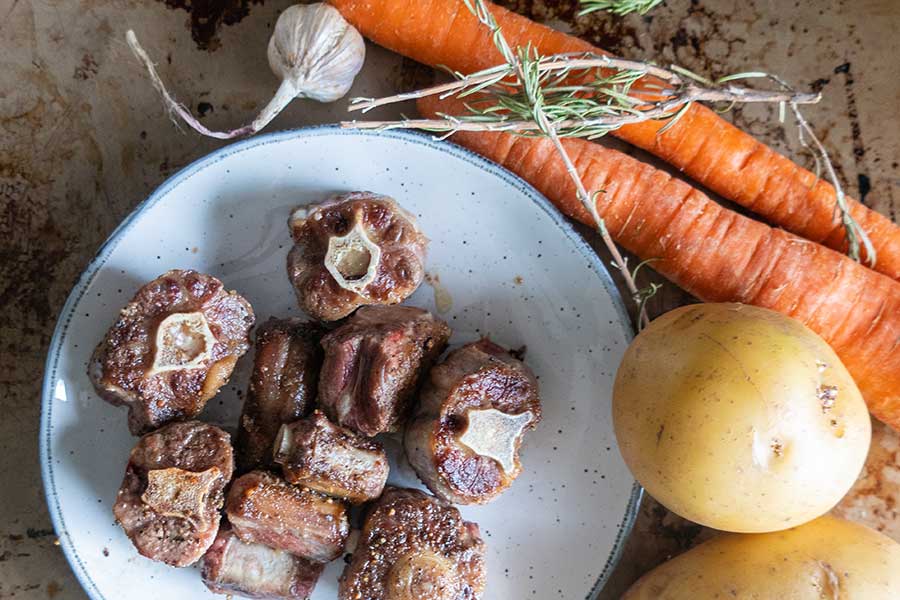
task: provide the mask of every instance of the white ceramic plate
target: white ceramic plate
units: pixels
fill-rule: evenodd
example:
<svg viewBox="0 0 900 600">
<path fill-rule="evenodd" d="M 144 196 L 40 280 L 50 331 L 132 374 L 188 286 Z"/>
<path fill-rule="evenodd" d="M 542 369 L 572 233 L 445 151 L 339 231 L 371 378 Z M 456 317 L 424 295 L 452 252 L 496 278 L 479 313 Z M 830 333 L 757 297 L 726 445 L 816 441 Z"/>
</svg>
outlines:
<svg viewBox="0 0 900 600">
<path fill-rule="evenodd" d="M 139 556 L 113 520 L 111 509 L 134 438 L 127 432 L 125 411 L 106 404 L 94 393 L 84 371 L 93 347 L 140 285 L 171 268 L 190 268 L 213 274 L 251 301 L 259 320 L 299 313 L 284 268 L 290 241 L 285 223 L 291 206 L 321 199 L 333 192 L 363 189 L 391 195 L 416 215 L 431 241 L 427 268 L 441 283 L 420 288 L 407 302 L 437 312 L 453 326 L 453 346 L 487 335 L 509 347 L 527 346 L 526 361 L 540 378 L 544 420 L 526 437 L 522 457 L 524 471 L 510 490 L 488 506 L 461 508 L 464 518 L 479 523 L 488 548 L 488 599 L 594 597 L 614 564 L 633 521 L 640 494 L 617 449 L 611 425 L 610 400 L 613 375 L 629 339 L 627 316 L 608 274 L 590 248 L 534 189 L 504 170 L 456 146 L 411 133 L 354 133 L 326 126 L 259 137 L 223 149 L 191 165 L 167 181 L 116 230 L 81 277 L 59 319 L 46 364 L 40 446 L 47 500 L 63 549 L 88 594 L 95 599 L 211 598 L 195 568 L 172 569 Z M 233 432 L 253 355 L 244 356 L 232 381 L 209 404 L 202 417 Z M 334 600 L 343 561 L 337 560 L 324 573 L 312 598 Z M 392 484 L 421 487 L 391 440 Z M 435 302 L 438 289 L 453 303 Z"/>
</svg>

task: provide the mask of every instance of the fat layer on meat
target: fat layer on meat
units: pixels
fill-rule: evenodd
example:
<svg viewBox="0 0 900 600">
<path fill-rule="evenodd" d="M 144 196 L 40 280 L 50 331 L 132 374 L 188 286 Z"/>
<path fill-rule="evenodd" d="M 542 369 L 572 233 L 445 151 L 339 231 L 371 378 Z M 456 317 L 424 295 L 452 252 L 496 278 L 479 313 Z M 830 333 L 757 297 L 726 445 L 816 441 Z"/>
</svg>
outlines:
<svg viewBox="0 0 900 600">
<path fill-rule="evenodd" d="M 345 324 L 326 335 L 322 340 L 325 356 L 319 384 L 319 405 L 334 422 L 370 437 L 380 433 L 398 430 L 408 416 L 412 398 L 423 375 L 446 346 L 451 331 L 448 325 L 428 312 L 414 307 L 398 306 L 390 307 L 372 306 L 360 308 Z"/>
<path fill-rule="evenodd" d="M 387 479 L 389 470 L 387 457 L 381 444 L 331 423 L 323 413 L 317 410 L 307 418 L 282 426 L 275 448 L 275 461 L 280 464 L 285 478 L 290 483 L 302 485 L 308 488 L 355 503 L 360 503 L 375 499 L 381 494 Z"/>
<path fill-rule="evenodd" d="M 236 479 L 229 490 L 225 508 L 228 519 L 237 535 L 245 542 L 256 543 L 283 550 L 312 561 L 325 562 L 335 559 L 342 553 L 349 531 L 346 507 L 342 501 L 328 497 L 308 489 L 292 485 L 270 473 L 262 471 L 253 471 Z"/>
<path fill-rule="evenodd" d="M 325 564 L 312 562 L 284 551 L 271 548 L 261 544 L 242 542 L 227 525 L 223 527 L 204 557 L 202 573 L 203 581 L 213 593 L 235 595 L 264 600 L 305 600 L 310 597 Z"/>
<path fill-rule="evenodd" d="M 123 481 L 113 508 L 114 516 L 141 555 L 177 567 L 190 565 L 200 558 L 213 541 L 219 528 L 219 512 L 224 502 L 224 489 L 233 474 L 233 457 L 229 434 L 216 427 L 195 420 L 170 424 L 141 438 L 131 452 Z"/>
<path fill-rule="evenodd" d="M 243 473 L 258 467 L 273 467 L 272 459 L 273 445 L 281 425 L 306 416 L 312 409 L 317 390 L 319 372 L 323 355 L 319 342 L 325 331 L 318 325 L 294 319 L 276 319 L 272 318 L 258 328 L 256 335 L 256 351 L 253 370 L 239 425 L 236 443 L 238 470 Z"/>
</svg>

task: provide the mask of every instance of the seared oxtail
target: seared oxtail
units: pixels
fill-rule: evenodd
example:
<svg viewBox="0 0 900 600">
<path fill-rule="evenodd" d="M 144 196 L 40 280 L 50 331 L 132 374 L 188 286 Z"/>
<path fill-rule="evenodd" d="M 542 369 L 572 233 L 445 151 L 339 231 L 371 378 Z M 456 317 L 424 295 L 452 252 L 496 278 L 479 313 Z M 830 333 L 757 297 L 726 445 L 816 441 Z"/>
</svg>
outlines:
<svg viewBox="0 0 900 600">
<path fill-rule="evenodd" d="M 452 351 L 445 361 L 432 369 L 422 390 L 416 414 L 407 427 L 404 441 L 407 457 L 421 479 L 437 496 L 454 503 L 467 504 L 489 502 L 508 488 L 521 471 L 519 452 L 524 432 L 534 428 L 541 419 L 541 407 L 536 379 L 529 368 L 503 348 L 485 338 Z"/>
<path fill-rule="evenodd" d="M 398 430 L 408 417 L 414 394 L 422 377 L 445 347 L 450 335 L 450 328 L 446 323 L 421 309 L 403 306 L 371 306 L 361 308 L 343 325 L 326 335 L 322 340 L 325 356 L 319 384 L 318 404 L 333 422 L 367 436 Z"/>
<path fill-rule="evenodd" d="M 177 567 L 190 565 L 199 559 L 214 541 L 218 530 L 225 489 L 233 474 L 233 457 L 229 434 L 216 427 L 195 420 L 170 424 L 142 437 L 131 452 L 124 477 L 113 508 L 114 516 L 141 555 Z"/>
<path fill-rule="evenodd" d="M 463 520 L 458 510 L 447 503 L 418 490 L 388 488 L 370 509 L 357 546 L 339 581 L 339 600 L 477 600 L 484 590 L 486 575 L 484 556 L 485 548 L 477 525 Z"/>
<path fill-rule="evenodd" d="M 349 531 L 349 526 L 345 504 L 341 501 L 301 487 L 292 485 L 270 473 L 262 471 L 253 471 L 236 479 L 229 490 L 225 508 L 228 519 L 238 537 L 245 542 L 262 544 L 316 562 L 327 562 L 336 558 L 342 553 Z"/>
<path fill-rule="evenodd" d="M 375 499 L 381 494 L 387 479 L 389 469 L 387 457 L 381 444 L 330 422 L 322 412 L 316 410 L 312 415 L 304 419 L 282 426 L 275 448 L 275 461 L 281 465 L 284 478 L 288 481 L 328 495 L 344 499 L 352 503 L 360 503 Z"/>
<path fill-rule="evenodd" d="M 202 578 L 207 587 L 215 593 L 271 600 L 305 600 L 310 597 L 325 565 L 307 560 L 284 551 L 271 548 L 262 544 L 242 542 L 227 525 L 222 527 L 215 541 L 206 554 L 203 561 Z"/>
<path fill-rule="evenodd" d="M 238 470 L 243 473 L 258 467 L 271 467 L 273 445 L 281 425 L 306 416 L 312 409 L 317 390 L 319 373 L 323 355 L 319 341 L 326 330 L 316 324 L 307 323 L 297 319 L 276 319 L 272 318 L 259 327 L 256 334 L 256 351 L 253 370 L 239 425 L 236 443 Z"/>
<path fill-rule="evenodd" d="M 114 405 L 129 407 L 129 428 L 132 434 L 141 435 L 172 421 L 194 418 L 228 380 L 239 357 L 249 349 L 249 332 L 254 323 L 254 314 L 249 303 L 235 292 L 226 292 L 221 281 L 209 275 L 188 270 L 172 270 L 143 286 L 121 311 L 118 318 L 94 351 L 89 367 L 89 377 L 102 398 Z"/>
<path fill-rule="evenodd" d="M 414 292 L 423 280 L 427 238 L 420 232 L 415 217 L 400 207 L 392 198 L 368 192 L 354 192 L 335 196 L 319 204 L 306 205 L 295 209 L 288 223 L 295 243 L 288 256 L 287 269 L 301 308 L 314 318 L 326 321 L 338 320 L 349 315 L 359 306 L 398 304 Z"/>
</svg>

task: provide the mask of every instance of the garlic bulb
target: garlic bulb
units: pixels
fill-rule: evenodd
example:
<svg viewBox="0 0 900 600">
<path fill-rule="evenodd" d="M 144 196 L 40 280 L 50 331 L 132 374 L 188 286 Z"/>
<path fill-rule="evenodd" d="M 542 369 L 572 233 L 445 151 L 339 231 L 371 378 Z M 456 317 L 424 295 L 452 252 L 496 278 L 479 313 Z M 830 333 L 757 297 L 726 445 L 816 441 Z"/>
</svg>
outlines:
<svg viewBox="0 0 900 600">
<path fill-rule="evenodd" d="M 268 60 L 274 74 L 287 82 L 291 82 L 299 97 L 311 98 L 320 102 L 332 102 L 344 96 L 349 90 L 365 59 L 365 47 L 363 39 L 359 32 L 345 21 L 337 9 L 327 4 L 292 5 L 283 12 L 277 21 L 268 48 Z"/>
<path fill-rule="evenodd" d="M 162 96 L 168 110 L 177 115 L 199 133 L 219 139 L 228 139 L 255 133 L 262 129 L 295 98 L 307 98 L 322 102 L 333 102 L 346 94 L 363 65 L 365 58 L 364 40 L 357 30 L 347 23 L 336 8 L 324 3 L 290 6 L 279 17 L 268 46 L 268 59 L 271 71 L 283 80 L 276 93 L 251 124 L 229 131 L 222 132 L 209 130 L 193 116 L 188 108 L 176 101 L 166 89 L 146 51 L 140 46 L 133 31 L 127 30 L 126 39 L 133 52 L 145 65 L 156 88 Z"/>
</svg>

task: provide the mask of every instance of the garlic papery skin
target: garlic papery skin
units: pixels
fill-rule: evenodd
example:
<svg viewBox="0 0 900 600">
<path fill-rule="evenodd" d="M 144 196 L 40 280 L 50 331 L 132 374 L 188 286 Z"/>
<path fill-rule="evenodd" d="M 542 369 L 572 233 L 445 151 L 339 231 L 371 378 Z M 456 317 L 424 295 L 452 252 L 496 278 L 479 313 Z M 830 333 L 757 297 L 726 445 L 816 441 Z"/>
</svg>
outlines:
<svg viewBox="0 0 900 600">
<path fill-rule="evenodd" d="M 288 7 L 279 17 L 268 45 L 268 57 L 270 69 L 283 80 L 276 94 L 251 125 L 252 132 L 260 131 L 289 103 L 295 98 L 307 98 L 323 102 L 332 102 L 344 96 L 350 89 L 365 60 L 365 44 L 361 34 L 346 21 L 336 8 L 323 3 L 308 4 Z"/>
<path fill-rule="evenodd" d="M 151 59 L 138 42 L 133 31 L 127 30 L 126 39 L 135 56 L 143 63 L 170 113 L 179 117 L 198 133 L 219 139 L 230 139 L 256 133 L 267 125 L 295 98 L 307 98 L 322 102 L 332 102 L 344 96 L 350 89 L 365 60 L 365 43 L 359 32 L 344 19 L 337 9 L 324 3 L 307 4 L 288 7 L 279 17 L 268 46 L 268 59 L 271 70 L 283 80 L 276 93 L 251 124 L 228 131 L 214 131 L 207 128 L 185 106 L 174 99 L 161 80 Z"/>
<path fill-rule="evenodd" d="M 360 33 L 345 20 L 338 10 L 326 3 L 307 4 L 288 7 L 278 18 L 268 48 L 268 60 L 274 74 L 287 82 L 291 82 L 297 91 L 297 96 L 316 100 L 320 102 L 332 102 L 344 96 L 350 89 L 365 60 L 365 43 Z"/>
</svg>

